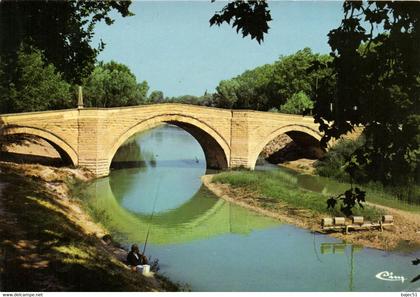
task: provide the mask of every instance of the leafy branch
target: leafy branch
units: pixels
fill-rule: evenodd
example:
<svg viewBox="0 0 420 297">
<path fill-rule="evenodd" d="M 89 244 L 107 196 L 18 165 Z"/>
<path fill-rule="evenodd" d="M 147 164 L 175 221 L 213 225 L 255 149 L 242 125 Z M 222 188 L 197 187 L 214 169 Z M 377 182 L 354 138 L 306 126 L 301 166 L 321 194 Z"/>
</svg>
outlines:
<svg viewBox="0 0 420 297">
<path fill-rule="evenodd" d="M 264 0 L 257 0 L 255 1 L 233 1 L 229 3 L 220 11 L 215 13 L 215 14 L 210 20 L 210 26 L 216 24 L 219 26 L 225 22 L 229 24 L 232 20 L 232 27 L 235 28 L 237 32 L 241 31 L 243 37 L 250 35 L 252 39 L 256 39 L 260 44 L 264 38 L 264 34 L 268 32 L 269 27 L 268 22 L 272 20 L 270 12 L 267 2 Z M 215 0 L 211 1 L 215 3 Z"/>
<path fill-rule="evenodd" d="M 365 200 L 366 192 L 361 190 L 357 187 L 353 188 L 352 186 L 350 189 L 339 195 L 335 197 L 330 197 L 327 201 L 327 209 L 334 209 L 338 201 L 338 200 L 342 200 L 343 204 L 341 207 L 341 212 L 347 216 L 351 216 L 353 214 L 352 209 L 357 205 L 358 205 L 362 208 L 364 208 L 363 203 L 367 201 Z"/>
</svg>

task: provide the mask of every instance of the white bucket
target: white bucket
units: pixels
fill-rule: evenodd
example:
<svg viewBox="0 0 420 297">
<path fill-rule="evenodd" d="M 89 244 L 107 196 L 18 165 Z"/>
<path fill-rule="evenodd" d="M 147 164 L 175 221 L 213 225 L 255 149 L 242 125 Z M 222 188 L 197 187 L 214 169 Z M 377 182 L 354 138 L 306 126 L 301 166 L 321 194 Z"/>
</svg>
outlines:
<svg viewBox="0 0 420 297">
<path fill-rule="evenodd" d="M 142 272 L 142 274 L 149 274 L 150 272 L 150 265 L 143 265 Z"/>
</svg>

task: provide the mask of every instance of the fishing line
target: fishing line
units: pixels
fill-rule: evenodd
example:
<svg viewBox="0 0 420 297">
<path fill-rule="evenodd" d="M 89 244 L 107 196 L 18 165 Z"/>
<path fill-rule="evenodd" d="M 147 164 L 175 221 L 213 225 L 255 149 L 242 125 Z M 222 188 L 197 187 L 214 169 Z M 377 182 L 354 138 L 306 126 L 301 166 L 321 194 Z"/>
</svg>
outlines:
<svg viewBox="0 0 420 297">
<path fill-rule="evenodd" d="M 153 207 L 150 219 L 147 233 L 144 245 L 142 254 L 144 255 L 146 248 L 150 232 L 151 226 L 155 211 L 157 199 L 160 187 L 161 180 L 161 176 L 160 175 L 157 186 L 157 191 L 156 189 L 155 195 Z"/>
</svg>

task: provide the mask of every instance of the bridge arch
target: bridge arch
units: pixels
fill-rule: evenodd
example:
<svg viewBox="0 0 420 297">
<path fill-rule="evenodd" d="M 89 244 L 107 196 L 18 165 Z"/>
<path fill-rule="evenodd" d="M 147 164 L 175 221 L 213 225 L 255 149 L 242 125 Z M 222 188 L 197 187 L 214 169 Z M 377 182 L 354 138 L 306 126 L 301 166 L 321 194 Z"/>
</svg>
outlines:
<svg viewBox="0 0 420 297">
<path fill-rule="evenodd" d="M 60 155 L 63 161 L 67 161 L 69 163 L 74 166 L 78 165 L 78 156 L 75 150 L 68 144 L 63 140 L 57 136 L 50 132 L 37 128 L 30 127 L 24 126 L 19 126 L 7 127 L 7 126 L 0 129 L 0 136 L 17 135 L 21 134 L 35 136 L 42 138 L 54 147 Z"/>
<path fill-rule="evenodd" d="M 198 141 L 204 152 L 206 158 L 207 168 L 214 169 L 224 169 L 229 167 L 230 153 L 230 148 L 227 141 L 214 129 L 204 122 L 196 118 L 189 116 L 177 114 L 166 114 L 164 115 L 155 116 L 139 122 L 122 133 L 115 142 L 107 155 L 108 167 L 110 166 L 113 158 L 120 147 L 131 137 L 136 134 L 154 127 L 162 123 L 166 123 L 175 125 L 183 129 L 189 133 Z"/>
<path fill-rule="evenodd" d="M 268 135 L 263 138 L 254 148 L 251 153 L 250 163 L 253 169 L 257 161 L 258 157 L 267 144 L 271 141 L 277 137 L 282 134 L 286 134 L 296 142 L 306 144 L 304 143 L 319 144 L 322 137 L 321 133 L 309 127 L 303 125 L 295 124 L 288 125 L 283 126 L 273 131 Z"/>
</svg>

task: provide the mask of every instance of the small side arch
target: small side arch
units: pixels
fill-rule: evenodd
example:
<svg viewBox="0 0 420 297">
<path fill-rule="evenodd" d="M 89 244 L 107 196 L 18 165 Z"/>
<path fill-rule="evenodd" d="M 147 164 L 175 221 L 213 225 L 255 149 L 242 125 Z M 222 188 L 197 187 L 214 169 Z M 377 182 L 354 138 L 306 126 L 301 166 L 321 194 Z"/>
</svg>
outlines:
<svg viewBox="0 0 420 297">
<path fill-rule="evenodd" d="M 134 135 L 140 132 L 153 128 L 162 123 L 172 124 L 180 127 L 192 135 L 200 144 L 204 152 L 208 168 L 221 169 L 229 168 L 230 152 L 230 148 L 227 141 L 215 130 L 205 123 L 196 118 L 177 114 L 166 114 L 149 118 L 140 122 L 126 130 L 122 135 L 120 135 L 111 148 L 107 155 L 108 165 L 110 165 L 114 156 L 121 145 Z"/>
<path fill-rule="evenodd" d="M 295 124 L 283 126 L 275 130 L 268 135 L 261 141 L 256 145 L 252 151 L 250 163 L 254 168 L 258 158 L 261 152 L 268 143 L 277 137 L 282 134 L 286 134 L 294 140 L 301 138 L 302 134 L 310 137 L 308 138 L 313 140 L 311 141 L 319 143 L 321 141 L 322 135 L 321 133 L 313 129 L 303 125 Z"/>
<path fill-rule="evenodd" d="M 0 136 L 15 135 L 21 134 L 32 135 L 39 137 L 45 140 L 53 146 L 57 151 L 60 155 L 63 160 L 70 162 L 75 166 L 78 165 L 78 156 L 76 152 L 70 145 L 60 138 L 52 133 L 41 129 L 31 127 L 23 126 L 17 126 L 9 127 L 5 126 L 0 131 Z"/>
</svg>

